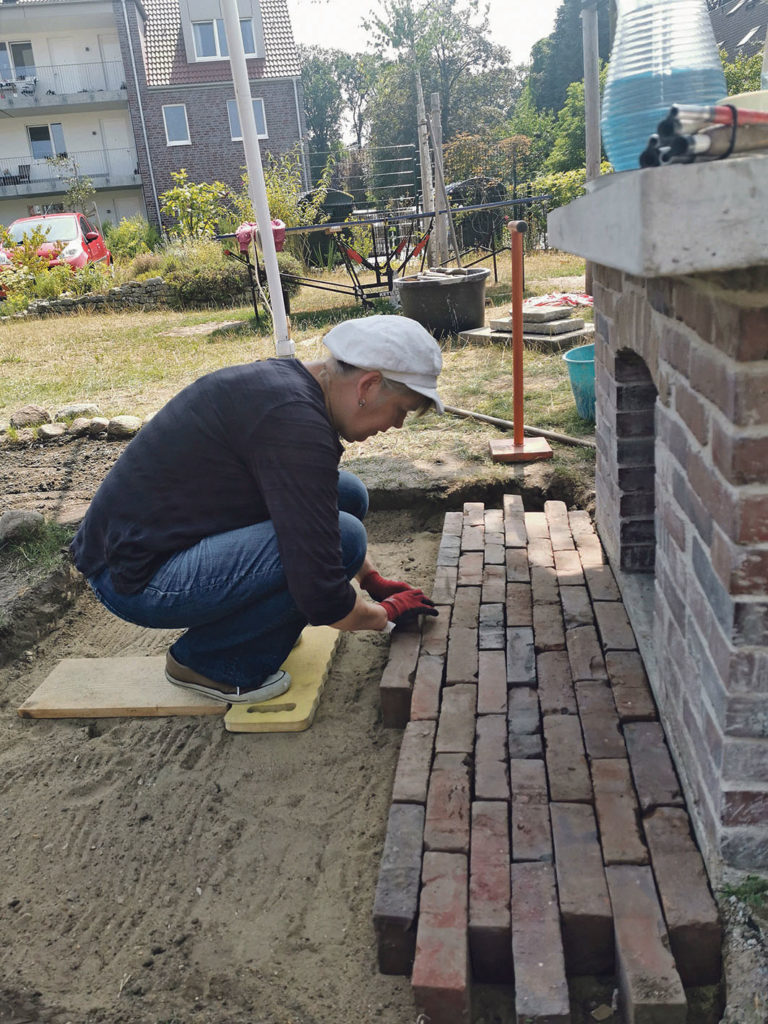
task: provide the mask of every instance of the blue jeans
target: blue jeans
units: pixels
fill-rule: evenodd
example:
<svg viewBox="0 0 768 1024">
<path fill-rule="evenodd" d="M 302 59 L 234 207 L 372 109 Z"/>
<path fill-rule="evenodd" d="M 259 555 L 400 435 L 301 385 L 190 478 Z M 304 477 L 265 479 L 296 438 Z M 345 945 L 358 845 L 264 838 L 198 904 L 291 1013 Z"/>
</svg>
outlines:
<svg viewBox="0 0 768 1024">
<path fill-rule="evenodd" d="M 255 685 L 277 670 L 287 656 L 307 622 L 290 595 L 280 560 L 273 521 L 267 521 L 208 538 L 168 559 L 140 593 L 127 595 L 116 593 L 107 568 L 87 581 L 100 601 L 119 618 L 141 626 L 162 629 L 184 628 L 188 630 L 170 649 L 178 662 L 216 681 L 238 686 Z M 362 565 L 367 549 L 367 536 L 362 521 L 369 507 L 365 485 L 351 473 L 339 472 L 339 517 L 343 564 L 350 581 Z"/>
</svg>

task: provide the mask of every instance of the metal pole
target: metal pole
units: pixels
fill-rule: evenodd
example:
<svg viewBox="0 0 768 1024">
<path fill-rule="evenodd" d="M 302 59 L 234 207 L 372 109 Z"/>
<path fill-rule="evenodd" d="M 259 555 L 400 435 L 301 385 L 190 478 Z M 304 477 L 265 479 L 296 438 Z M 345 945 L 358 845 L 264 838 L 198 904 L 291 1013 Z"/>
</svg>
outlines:
<svg viewBox="0 0 768 1024">
<path fill-rule="evenodd" d="M 448 262 L 448 250 L 446 224 L 446 215 L 438 213 L 435 218 L 435 237 L 436 241 L 435 250 L 436 262 L 440 265 Z M 435 141 L 435 152 L 442 154 L 442 130 L 440 92 L 431 93 L 431 123 Z M 437 204 L 433 203 L 432 209 L 437 209 Z"/>
<path fill-rule="evenodd" d="M 586 180 L 590 181 L 600 176 L 601 150 L 598 39 L 598 20 L 596 0 L 582 0 L 581 10 L 583 50 L 585 115 Z M 588 294 L 592 294 L 592 280 L 593 274 L 591 262 L 585 264 L 585 289 Z"/>
<path fill-rule="evenodd" d="M 511 238 L 512 277 L 511 284 L 513 352 L 513 441 L 516 446 L 522 446 L 524 442 L 523 383 L 523 235 L 527 229 L 526 221 L 511 221 L 508 226 Z"/>
<path fill-rule="evenodd" d="M 273 235 L 250 87 L 236 0 L 221 0 L 221 9 L 225 28 L 236 99 L 242 134 L 249 181 L 249 194 L 260 230 L 261 244 L 270 296 L 272 311 L 273 330 L 278 357 L 293 357 L 296 348 L 290 337 Z"/>
</svg>

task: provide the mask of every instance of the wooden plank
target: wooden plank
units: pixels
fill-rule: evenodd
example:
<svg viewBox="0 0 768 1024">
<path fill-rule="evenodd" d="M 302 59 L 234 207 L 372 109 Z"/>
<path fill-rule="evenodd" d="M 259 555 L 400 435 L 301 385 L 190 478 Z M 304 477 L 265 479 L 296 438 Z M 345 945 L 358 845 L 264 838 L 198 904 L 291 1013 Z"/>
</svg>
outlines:
<svg viewBox="0 0 768 1024">
<path fill-rule="evenodd" d="M 167 681 L 164 674 L 165 661 L 163 657 L 68 658 L 61 661 L 37 689 L 18 709 L 18 714 L 25 718 L 87 718 L 142 717 L 185 715 L 225 715 L 228 704 L 209 699 L 201 694 L 173 685 Z"/>
</svg>

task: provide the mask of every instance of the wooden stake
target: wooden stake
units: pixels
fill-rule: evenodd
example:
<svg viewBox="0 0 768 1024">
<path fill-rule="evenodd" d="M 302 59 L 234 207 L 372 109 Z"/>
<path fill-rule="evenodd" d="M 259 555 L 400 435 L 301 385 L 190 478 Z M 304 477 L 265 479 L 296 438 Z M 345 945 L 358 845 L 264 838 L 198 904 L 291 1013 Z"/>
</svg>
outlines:
<svg viewBox="0 0 768 1024">
<path fill-rule="evenodd" d="M 513 441 L 497 440 L 489 442 L 493 460 L 499 462 L 529 461 L 553 457 L 552 447 L 542 438 L 526 438 L 524 431 L 523 396 L 523 236 L 527 229 L 526 221 L 510 221 L 508 225 L 511 240 L 512 274 L 511 290 L 512 294 L 513 378 Z"/>
</svg>

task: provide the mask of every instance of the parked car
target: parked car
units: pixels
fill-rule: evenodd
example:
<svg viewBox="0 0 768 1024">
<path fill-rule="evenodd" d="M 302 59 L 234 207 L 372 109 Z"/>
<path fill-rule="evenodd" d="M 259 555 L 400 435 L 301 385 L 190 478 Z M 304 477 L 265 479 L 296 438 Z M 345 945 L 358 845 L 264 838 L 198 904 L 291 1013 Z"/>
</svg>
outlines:
<svg viewBox="0 0 768 1024">
<path fill-rule="evenodd" d="M 62 212 L 16 219 L 6 229 L 12 241 L 21 244 L 23 237 L 38 228 L 46 235 L 46 240 L 38 250 L 38 255 L 49 257 L 49 267 L 66 264 L 74 268 L 80 268 L 91 262 L 104 262 L 108 267 L 113 260 L 100 232 L 93 227 L 81 212 Z M 10 262 L 8 249 L 0 249 L 0 265 L 6 265 Z"/>
</svg>

